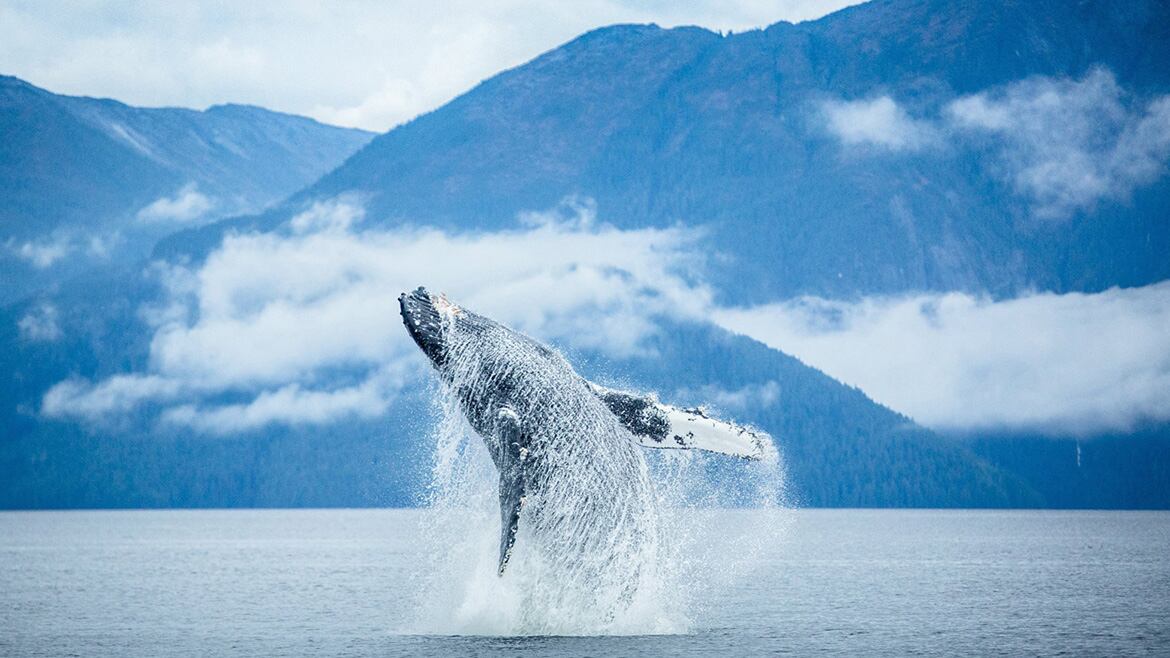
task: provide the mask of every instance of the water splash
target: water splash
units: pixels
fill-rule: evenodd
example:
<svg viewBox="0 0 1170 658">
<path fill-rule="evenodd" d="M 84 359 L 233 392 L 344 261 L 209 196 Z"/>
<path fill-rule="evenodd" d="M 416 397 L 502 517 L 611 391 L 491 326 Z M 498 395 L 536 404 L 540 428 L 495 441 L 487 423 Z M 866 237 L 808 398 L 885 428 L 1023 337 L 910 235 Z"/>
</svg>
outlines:
<svg viewBox="0 0 1170 658">
<path fill-rule="evenodd" d="M 713 588 L 727 587 L 776 541 L 784 528 L 728 524 L 722 515 L 701 510 L 743 506 L 777 507 L 784 498 L 782 465 L 733 460 L 688 451 L 654 451 L 635 447 L 626 431 L 558 354 L 517 333 L 475 316 L 456 318 L 448 313 L 443 325 L 448 354 L 435 399 L 439 419 L 434 434 L 434 467 L 426 501 L 430 509 L 419 535 L 427 557 L 415 573 L 417 632 L 430 634 L 551 635 L 658 634 L 689 632 L 701 618 Z M 522 511 L 516 544 L 505 576 L 496 576 L 500 521 L 498 493 L 499 476 L 493 462 L 494 439 L 485 421 L 493 412 L 489 400 L 500 399 L 502 390 L 528 431 L 541 433 L 533 444 L 534 486 Z"/>
</svg>

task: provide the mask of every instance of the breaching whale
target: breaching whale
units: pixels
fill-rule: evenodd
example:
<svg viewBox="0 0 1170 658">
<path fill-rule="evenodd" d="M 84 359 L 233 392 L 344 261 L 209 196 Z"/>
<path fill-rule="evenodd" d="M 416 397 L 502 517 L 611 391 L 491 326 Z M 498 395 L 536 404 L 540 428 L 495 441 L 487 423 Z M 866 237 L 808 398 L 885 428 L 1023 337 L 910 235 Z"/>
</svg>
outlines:
<svg viewBox="0 0 1170 658">
<path fill-rule="evenodd" d="M 776 451 L 768 434 L 710 417 L 702 408 L 679 408 L 660 403 L 655 396 L 609 389 L 583 379 L 560 354 L 529 337 L 461 307 L 421 287 L 398 298 L 405 327 L 458 402 L 471 427 L 482 439 L 499 474 L 499 497 L 501 521 L 498 574 L 503 575 L 513 551 L 522 518 L 526 534 L 564 564 L 565 577 L 594 570 L 628 569 L 621 577 L 626 586 L 634 586 L 639 575 L 636 561 L 614 559 L 607 548 L 620 546 L 624 556 L 650 550 L 657 539 L 654 494 L 642 448 L 697 449 L 752 460 L 775 460 Z"/>
</svg>

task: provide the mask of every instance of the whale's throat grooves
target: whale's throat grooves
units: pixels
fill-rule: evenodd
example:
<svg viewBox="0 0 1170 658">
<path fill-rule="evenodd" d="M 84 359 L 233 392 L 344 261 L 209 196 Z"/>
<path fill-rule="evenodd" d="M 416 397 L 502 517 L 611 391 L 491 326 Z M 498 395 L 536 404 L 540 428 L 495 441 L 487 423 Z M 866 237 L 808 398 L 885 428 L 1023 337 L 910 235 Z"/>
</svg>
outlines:
<svg viewBox="0 0 1170 658">
<path fill-rule="evenodd" d="M 611 621 L 632 603 L 639 591 L 653 586 L 660 560 L 658 507 L 645 458 L 610 411 L 560 355 L 537 342 L 481 316 L 463 312 L 442 314 L 446 360 L 441 373 L 449 394 L 481 438 L 496 467 L 501 469 L 514 445 L 503 445 L 495 421 L 501 413 L 514 414 L 524 439 L 524 492 L 513 555 L 507 577 L 545 579 L 541 586 L 527 592 L 533 607 L 541 610 L 539 621 L 561 616 L 579 618 L 584 610 L 597 617 L 595 624 Z"/>
</svg>

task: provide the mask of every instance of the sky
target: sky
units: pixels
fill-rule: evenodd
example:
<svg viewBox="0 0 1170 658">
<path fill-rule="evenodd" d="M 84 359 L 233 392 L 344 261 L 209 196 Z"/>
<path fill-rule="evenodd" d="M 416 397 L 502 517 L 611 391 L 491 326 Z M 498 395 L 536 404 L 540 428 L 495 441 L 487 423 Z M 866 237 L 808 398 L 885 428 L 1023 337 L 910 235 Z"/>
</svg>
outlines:
<svg viewBox="0 0 1170 658">
<path fill-rule="evenodd" d="M 535 0 L 425 2 L 292 0 L 288 2 L 147 1 L 143 0 L 46 2 L 39 0 L 0 0 L 0 73 L 14 75 L 56 93 L 109 97 L 134 105 L 202 108 L 226 102 L 246 103 L 313 117 L 324 122 L 382 132 L 439 106 L 496 73 L 521 64 L 593 28 L 616 23 L 657 23 L 663 26 L 698 25 L 721 31 L 742 31 L 784 20 L 795 22 L 817 18 L 859 0 L 748 0 L 676 2 L 649 0 L 581 0 L 569 3 Z"/>
</svg>

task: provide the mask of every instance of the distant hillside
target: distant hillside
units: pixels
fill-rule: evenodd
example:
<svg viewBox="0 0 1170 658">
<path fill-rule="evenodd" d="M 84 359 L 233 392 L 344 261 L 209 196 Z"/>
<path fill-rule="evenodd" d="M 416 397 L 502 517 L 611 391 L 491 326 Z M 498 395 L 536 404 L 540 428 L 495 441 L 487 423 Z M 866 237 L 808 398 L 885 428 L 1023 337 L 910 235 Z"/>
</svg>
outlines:
<svg viewBox="0 0 1170 658">
<path fill-rule="evenodd" d="M 155 240 L 182 227 L 240 213 L 255 212 L 295 192 L 338 165 L 373 136 L 367 132 L 324 125 L 309 119 L 246 106 L 224 105 L 201 111 L 174 108 L 152 109 L 131 107 L 117 101 L 56 95 L 13 77 L 0 76 L 0 237 L 0 272 L 7 284 L 0 293 L 0 303 L 9 302 L 47 283 L 58 282 L 115 255 L 120 260 L 145 256 Z"/>
<path fill-rule="evenodd" d="M 1006 295 L 1032 289 L 1068 291 L 1143 284 L 1170 277 L 1170 179 L 1153 171 L 1138 175 L 1136 167 L 1164 167 L 1170 148 L 1151 135 L 1148 148 L 1117 168 L 1075 183 L 1052 182 L 1056 191 L 1017 187 L 1042 183 L 1012 177 L 1018 159 L 1065 156 L 1034 152 L 1030 135 L 957 128 L 948 109 L 954 101 L 1032 79 L 1079 82 L 1099 69 L 1116 83 L 1096 99 L 1069 99 L 1067 109 L 1090 124 L 1127 109 L 1135 123 L 1147 115 L 1170 125 L 1149 103 L 1170 88 L 1170 4 L 1153 0 L 1117 3 L 1094 0 L 877 0 L 813 21 L 724 36 L 702 29 L 628 25 L 599 29 L 486 81 L 449 104 L 379 137 L 340 168 L 292 199 L 286 209 L 349 190 L 371 195 L 370 218 L 387 225 L 419 223 L 480 230 L 508 226 L 520 210 L 547 208 L 571 194 L 595 199 L 603 217 L 622 227 L 693 225 L 710 226 L 713 246 L 726 261 L 716 276 L 723 296 L 738 303 L 812 294 L 835 297 L 914 290 L 964 290 Z M 1037 195 L 1083 194 L 1102 177 L 1131 175 L 1142 180 L 1121 196 L 1087 197 L 1058 217 L 1036 216 Z M 1080 135 L 1077 116 L 1057 115 L 1051 134 L 1072 139 L 1090 163 L 1110 161 L 1112 140 L 1126 141 L 1126 123 L 1116 135 Z M 271 228 L 287 211 L 179 235 L 160 246 L 159 254 L 204 253 L 227 225 Z M 873 113 L 841 120 L 854 144 L 833 135 L 826 109 L 847 101 Z M 1052 174 L 1078 175 L 1070 163 L 1056 161 Z M 1102 91 L 1089 84 L 1068 93 Z"/>
</svg>

